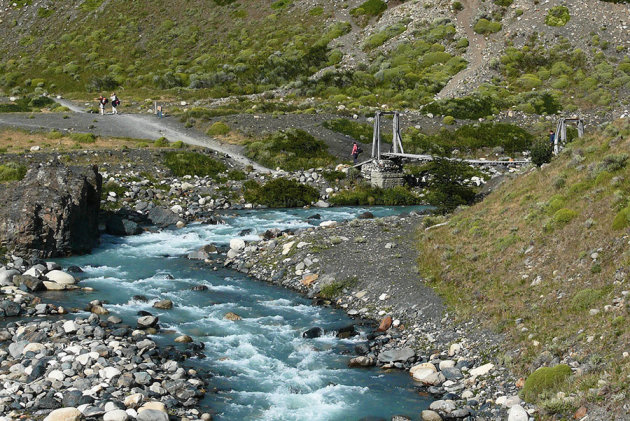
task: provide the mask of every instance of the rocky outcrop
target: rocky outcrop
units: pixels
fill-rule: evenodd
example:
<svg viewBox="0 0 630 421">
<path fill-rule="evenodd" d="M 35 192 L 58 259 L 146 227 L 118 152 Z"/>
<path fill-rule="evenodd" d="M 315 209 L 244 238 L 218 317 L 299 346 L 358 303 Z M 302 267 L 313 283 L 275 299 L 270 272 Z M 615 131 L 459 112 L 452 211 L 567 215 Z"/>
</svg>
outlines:
<svg viewBox="0 0 630 421">
<path fill-rule="evenodd" d="M 4 246 L 20 255 L 35 255 L 43 258 L 85 253 L 89 252 L 98 242 L 98 225 L 97 220 L 99 211 L 102 179 L 96 167 L 69 167 L 58 164 L 31 169 L 20 183 L 0 186 L 0 196 L 4 199 L 0 211 L 0 241 Z"/>
</svg>

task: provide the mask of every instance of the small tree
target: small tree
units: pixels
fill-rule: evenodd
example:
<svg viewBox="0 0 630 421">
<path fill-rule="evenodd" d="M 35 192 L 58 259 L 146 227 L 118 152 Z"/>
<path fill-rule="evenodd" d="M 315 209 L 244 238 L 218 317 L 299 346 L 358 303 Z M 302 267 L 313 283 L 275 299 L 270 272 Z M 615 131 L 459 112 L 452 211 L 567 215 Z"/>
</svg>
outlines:
<svg viewBox="0 0 630 421">
<path fill-rule="evenodd" d="M 550 162 L 553 154 L 552 146 L 548 139 L 539 139 L 533 143 L 531 150 L 532 161 L 536 166 L 540 166 L 544 164 Z"/>
</svg>

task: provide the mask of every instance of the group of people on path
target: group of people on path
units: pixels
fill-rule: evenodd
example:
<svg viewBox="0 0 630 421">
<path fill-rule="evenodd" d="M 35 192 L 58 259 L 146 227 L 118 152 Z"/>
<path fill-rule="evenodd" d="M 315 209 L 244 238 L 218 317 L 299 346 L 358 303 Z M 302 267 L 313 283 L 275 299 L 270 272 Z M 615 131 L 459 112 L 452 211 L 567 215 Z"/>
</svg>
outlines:
<svg viewBox="0 0 630 421">
<path fill-rule="evenodd" d="M 96 99 L 99 103 L 99 110 L 101 115 L 105 115 L 105 107 L 107 103 L 111 101 L 112 110 L 112 114 L 117 115 L 118 113 L 117 108 L 120 104 L 120 100 L 117 96 L 116 93 L 112 93 L 110 99 L 109 99 L 103 95 Z"/>
</svg>

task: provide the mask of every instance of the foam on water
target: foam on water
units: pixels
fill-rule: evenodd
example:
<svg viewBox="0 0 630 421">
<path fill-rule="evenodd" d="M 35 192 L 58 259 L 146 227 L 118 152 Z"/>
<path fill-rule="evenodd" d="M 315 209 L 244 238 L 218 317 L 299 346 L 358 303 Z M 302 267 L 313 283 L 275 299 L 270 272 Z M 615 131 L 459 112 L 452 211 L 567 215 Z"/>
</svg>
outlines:
<svg viewBox="0 0 630 421">
<path fill-rule="evenodd" d="M 66 294 L 63 305 L 81 307 L 96 297 L 107 299 L 107 308 L 130 325 L 135 325 L 138 311 L 143 310 L 158 316 L 162 327 L 173 332 L 152 336 L 159 343 L 172 344 L 175 336 L 185 333 L 204 343 L 207 358 L 188 361 L 199 370 L 207 369 L 216 375 L 209 379 L 209 388 L 216 388 L 222 392 L 208 394 L 202 404 L 214 409 L 217 420 L 251 419 L 272 420 L 354 420 L 368 415 L 387 417 L 400 413 L 415 416 L 429 405 L 415 394 L 408 374 L 396 373 L 385 376 L 376 369 L 347 369 L 347 362 L 354 346 L 365 340 L 363 335 L 341 340 L 335 337 L 334 331 L 353 322 L 341 311 L 313 306 L 309 301 L 285 289 L 254 281 L 229 270 L 208 271 L 202 264 L 181 257 L 207 243 L 227 244 L 231 238 L 257 239 L 265 230 L 308 227 L 328 219 L 348 219 L 368 209 L 330 209 L 245 211 L 223 216 L 227 224 L 210 226 L 192 224 L 180 230 L 168 230 L 121 238 L 104 236 L 100 247 L 91 254 L 60 260 L 61 265 L 80 265 L 84 270 L 80 283 L 97 289 L 95 294 Z M 314 326 L 320 326 L 327 332 L 322 338 L 302 339 L 302 332 Z M 152 308 L 155 301 L 169 299 L 175 304 L 171 311 Z M 243 317 L 239 322 L 223 318 L 228 311 Z M 392 211 L 385 209 L 369 209 L 378 217 Z M 322 220 L 309 221 L 306 217 L 317 212 Z M 206 285 L 206 291 L 191 291 L 193 285 Z M 134 295 L 145 295 L 147 302 L 131 299 Z"/>
</svg>

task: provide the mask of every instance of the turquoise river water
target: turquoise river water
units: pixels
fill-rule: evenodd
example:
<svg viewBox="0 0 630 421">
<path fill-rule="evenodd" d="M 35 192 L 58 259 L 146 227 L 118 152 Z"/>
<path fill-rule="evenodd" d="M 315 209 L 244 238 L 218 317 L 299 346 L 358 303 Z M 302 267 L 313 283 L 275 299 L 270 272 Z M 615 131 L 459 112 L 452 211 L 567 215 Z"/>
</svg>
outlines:
<svg viewBox="0 0 630 421">
<path fill-rule="evenodd" d="M 358 420 L 367 416 L 387 418 L 399 414 L 417 418 L 422 410 L 428 407 L 430 400 L 419 395 L 408 373 L 396 371 L 386 373 L 379 369 L 348 369 L 347 364 L 356 344 L 366 340 L 365 334 L 349 339 L 339 339 L 331 334 L 317 339 L 303 339 L 301 333 L 310 327 L 319 326 L 328 331 L 351 324 L 352 320 L 340 310 L 314 306 L 299 294 L 255 280 L 231 270 L 220 268 L 215 271 L 203 264 L 184 258 L 187 253 L 208 243 L 226 244 L 244 229 L 253 229 L 251 233 L 241 238 L 253 241 L 268 228 L 293 229 L 310 226 L 306 216 L 319 213 L 325 221 L 350 219 L 369 209 L 361 208 L 244 211 L 226 216 L 224 225 L 192 225 L 180 230 L 168 230 L 129 237 L 103 237 L 100 245 L 92 254 L 59 260 L 63 266 L 76 265 L 82 267 L 81 285 L 93 287 L 95 292 L 46 293 L 48 301 L 82 309 L 91 299 L 106 300 L 108 310 L 133 326 L 140 309 L 159 316 L 161 328 L 168 331 L 152 338 L 162 344 L 172 344 L 175 335 L 188 334 L 197 342 L 204 342 L 206 359 L 190 359 L 187 364 L 206 369 L 215 375 L 209 379 L 209 389 L 217 388 L 219 393 L 208 393 L 202 403 L 219 420 Z M 415 208 L 369 208 L 377 216 L 398 214 Z M 159 310 L 151 307 L 157 299 L 170 299 L 175 304 L 173 310 Z M 223 319 L 226 312 L 238 313 L 244 320 L 233 322 Z M 201 284 L 208 286 L 207 291 L 192 291 L 190 287 Z M 145 295 L 149 302 L 133 301 L 132 296 Z"/>
</svg>

